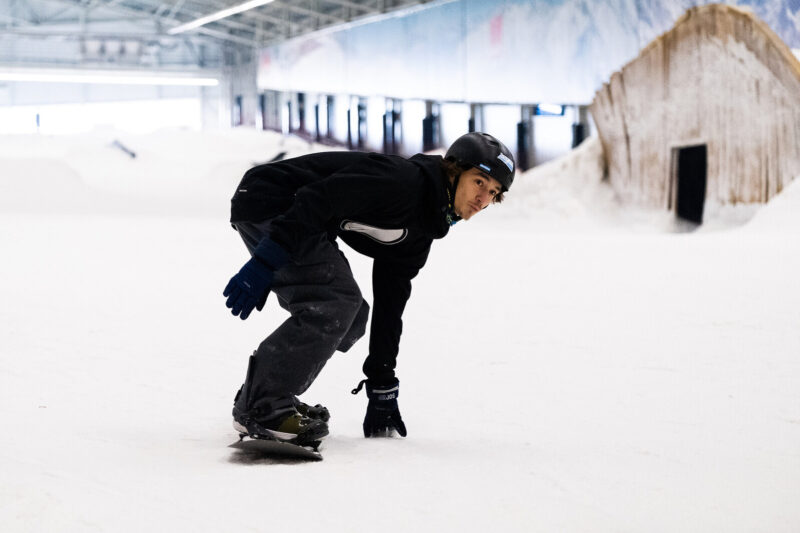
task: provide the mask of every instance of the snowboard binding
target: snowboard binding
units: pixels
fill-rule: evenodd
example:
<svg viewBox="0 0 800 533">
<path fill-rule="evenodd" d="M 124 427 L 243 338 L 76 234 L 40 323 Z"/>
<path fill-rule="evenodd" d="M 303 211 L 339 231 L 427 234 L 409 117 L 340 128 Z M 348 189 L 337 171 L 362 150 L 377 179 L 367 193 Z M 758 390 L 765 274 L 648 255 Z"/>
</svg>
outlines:
<svg viewBox="0 0 800 533">
<path fill-rule="evenodd" d="M 301 445 L 291 441 L 283 441 L 273 437 L 257 435 L 253 436 L 246 433 L 239 432 L 239 440 L 229 446 L 243 452 L 257 457 L 274 458 L 283 458 L 319 461 L 323 459 L 319 449 L 321 442 L 320 440 Z"/>
<path fill-rule="evenodd" d="M 315 453 L 319 453 L 319 448 L 322 443 L 321 439 L 308 442 L 309 443 L 301 443 L 297 442 L 297 439 L 285 440 L 281 440 L 268 435 L 251 435 L 247 433 L 239 432 L 239 442 L 245 442 L 245 438 L 249 441 L 269 441 L 279 443 L 283 443 L 311 450 Z"/>
</svg>

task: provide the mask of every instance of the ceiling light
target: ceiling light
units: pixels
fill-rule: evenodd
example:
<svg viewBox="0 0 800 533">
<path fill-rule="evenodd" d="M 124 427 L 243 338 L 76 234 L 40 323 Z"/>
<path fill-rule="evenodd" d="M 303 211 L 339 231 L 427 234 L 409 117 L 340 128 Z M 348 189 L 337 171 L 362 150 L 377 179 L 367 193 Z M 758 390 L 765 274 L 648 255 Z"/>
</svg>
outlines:
<svg viewBox="0 0 800 533">
<path fill-rule="evenodd" d="M 184 24 L 175 27 L 168 30 L 168 34 L 173 35 L 197 28 L 215 21 L 246 11 L 265 5 L 275 0 L 251 0 L 229 8 L 227 8 Z"/>
</svg>

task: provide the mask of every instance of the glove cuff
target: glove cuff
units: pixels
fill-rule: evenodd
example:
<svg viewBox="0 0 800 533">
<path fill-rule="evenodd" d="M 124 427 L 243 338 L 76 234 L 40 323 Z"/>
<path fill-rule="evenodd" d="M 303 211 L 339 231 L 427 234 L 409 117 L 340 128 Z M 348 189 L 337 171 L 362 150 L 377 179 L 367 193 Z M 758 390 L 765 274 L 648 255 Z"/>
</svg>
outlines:
<svg viewBox="0 0 800 533">
<path fill-rule="evenodd" d="M 263 263 L 274 271 L 279 269 L 289 262 L 289 254 L 283 248 L 268 237 L 264 237 L 254 251 L 254 255 L 259 261 Z"/>
<path fill-rule="evenodd" d="M 370 382 L 370 380 L 367 380 L 366 385 L 366 390 L 367 396 L 370 400 L 387 401 L 396 400 L 399 395 L 399 382 L 396 378 L 392 381 L 390 381 L 379 384 Z"/>
</svg>

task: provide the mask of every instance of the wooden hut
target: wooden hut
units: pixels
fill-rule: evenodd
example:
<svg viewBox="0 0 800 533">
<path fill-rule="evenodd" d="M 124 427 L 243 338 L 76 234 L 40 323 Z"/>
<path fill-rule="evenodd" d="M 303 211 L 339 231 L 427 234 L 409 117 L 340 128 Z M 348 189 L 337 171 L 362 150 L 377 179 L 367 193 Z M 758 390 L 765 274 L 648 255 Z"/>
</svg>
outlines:
<svg viewBox="0 0 800 533">
<path fill-rule="evenodd" d="M 689 220 L 701 222 L 706 201 L 726 204 L 767 202 L 800 173 L 800 63 L 785 43 L 763 22 L 750 12 L 726 5 L 716 4 L 690 8 L 670 30 L 651 43 L 597 92 L 590 108 L 602 143 L 610 184 L 623 200 L 639 204 L 666 208 Z"/>
</svg>

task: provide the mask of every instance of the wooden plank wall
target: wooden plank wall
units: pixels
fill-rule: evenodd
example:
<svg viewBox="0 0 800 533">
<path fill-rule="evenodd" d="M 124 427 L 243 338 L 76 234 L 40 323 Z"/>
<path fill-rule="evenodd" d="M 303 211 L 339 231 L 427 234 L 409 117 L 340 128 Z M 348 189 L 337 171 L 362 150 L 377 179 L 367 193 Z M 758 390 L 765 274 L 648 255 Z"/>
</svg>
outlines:
<svg viewBox="0 0 800 533">
<path fill-rule="evenodd" d="M 640 204 L 674 209 L 672 154 L 675 147 L 706 143 L 708 151 L 707 199 L 724 204 L 766 202 L 800 173 L 800 63 L 777 35 L 751 13 L 730 6 L 717 4 L 692 8 L 667 32 L 648 45 L 639 56 L 616 73 L 597 93 L 590 108 L 603 146 L 610 183 L 624 200 Z"/>
</svg>

